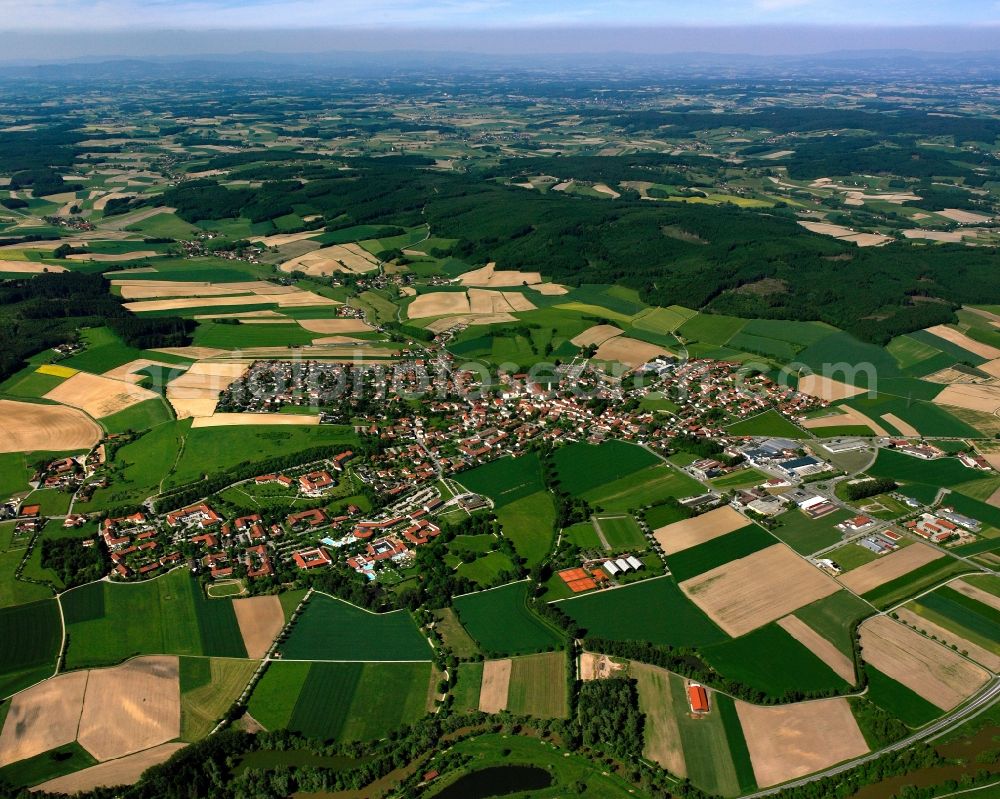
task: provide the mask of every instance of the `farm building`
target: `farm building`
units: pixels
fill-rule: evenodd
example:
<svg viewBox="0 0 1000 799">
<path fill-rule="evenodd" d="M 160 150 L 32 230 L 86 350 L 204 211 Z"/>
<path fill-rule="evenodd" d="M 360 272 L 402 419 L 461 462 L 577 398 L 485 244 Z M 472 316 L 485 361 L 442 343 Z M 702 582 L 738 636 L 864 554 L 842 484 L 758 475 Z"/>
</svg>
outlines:
<svg viewBox="0 0 1000 799">
<path fill-rule="evenodd" d="M 704 686 L 697 683 L 689 683 L 687 692 L 688 694 L 688 699 L 691 711 L 696 714 L 705 714 L 709 712 L 710 708 L 708 694 Z"/>
</svg>

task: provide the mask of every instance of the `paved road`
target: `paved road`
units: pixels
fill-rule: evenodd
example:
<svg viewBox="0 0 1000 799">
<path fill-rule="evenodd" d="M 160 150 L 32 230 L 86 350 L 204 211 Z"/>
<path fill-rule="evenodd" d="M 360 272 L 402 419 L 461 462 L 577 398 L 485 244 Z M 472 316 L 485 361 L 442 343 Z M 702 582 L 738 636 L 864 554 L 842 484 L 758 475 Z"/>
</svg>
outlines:
<svg viewBox="0 0 1000 799">
<path fill-rule="evenodd" d="M 741 799 L 754 799 L 775 794 L 787 789 L 802 786 L 832 776 L 846 772 L 860 765 L 877 759 L 889 753 L 902 750 L 922 741 L 931 740 L 948 732 L 987 709 L 1000 697 L 1000 678 L 994 678 L 973 700 L 952 713 L 936 721 L 908 737 L 889 746 L 823 771 L 768 789 L 745 795 Z"/>
</svg>

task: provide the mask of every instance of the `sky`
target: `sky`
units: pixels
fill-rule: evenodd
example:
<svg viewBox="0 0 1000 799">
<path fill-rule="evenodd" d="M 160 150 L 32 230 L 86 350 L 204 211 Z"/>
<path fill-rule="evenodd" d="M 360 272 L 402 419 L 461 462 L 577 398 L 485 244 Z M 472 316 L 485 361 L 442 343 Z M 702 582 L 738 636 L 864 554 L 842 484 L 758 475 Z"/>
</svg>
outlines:
<svg viewBox="0 0 1000 799">
<path fill-rule="evenodd" d="M 714 52 L 762 55 L 811 54 L 843 50 L 1000 51 L 1000 0 L 0 0 L 0 33 L 6 33 L 0 61 L 55 61 L 75 58 L 231 54 L 259 51 L 282 53 L 407 50 L 454 51 L 489 54 L 634 52 L 639 53 Z"/>
<path fill-rule="evenodd" d="M 356 27 L 383 26 L 450 29 L 594 26 L 725 25 L 880 25 L 907 26 L 1000 24 L 1000 0 L 0 0 L 0 30 L 69 30 L 172 29 L 176 30 Z"/>
</svg>

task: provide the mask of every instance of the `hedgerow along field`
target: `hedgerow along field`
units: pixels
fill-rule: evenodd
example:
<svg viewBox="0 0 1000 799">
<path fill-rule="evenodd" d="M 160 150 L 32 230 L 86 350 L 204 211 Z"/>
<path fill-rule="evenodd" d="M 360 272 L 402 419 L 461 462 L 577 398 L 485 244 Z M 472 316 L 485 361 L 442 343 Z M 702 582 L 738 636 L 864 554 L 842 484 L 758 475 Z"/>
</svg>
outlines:
<svg viewBox="0 0 1000 799">
<path fill-rule="evenodd" d="M 0 641 L 4 642 L 0 648 L 0 698 L 5 697 L 44 679 L 53 674 L 62 639 L 62 633 L 58 605 L 53 598 L 26 604 L 0 609 Z"/>
<path fill-rule="evenodd" d="M 280 662 L 271 663 L 250 699 L 249 710 L 253 717 L 270 730 L 286 728 L 320 740 L 361 741 L 382 738 L 402 725 L 414 722 L 427 713 L 430 699 L 432 672 L 431 663 L 376 663 Z"/>
<path fill-rule="evenodd" d="M 560 647 L 563 642 L 556 630 L 529 609 L 527 605 L 528 583 L 520 582 L 489 590 L 454 598 L 454 607 L 463 625 L 485 654 L 493 656 L 534 653 Z"/>
<path fill-rule="evenodd" d="M 321 594 L 313 594 L 291 631 L 288 640 L 279 646 L 283 658 L 294 660 L 369 661 L 423 661 L 432 659 L 432 650 L 407 610 L 379 614 L 367 611 L 344 601 Z"/>
<path fill-rule="evenodd" d="M 206 599 L 199 584 L 186 569 L 180 569 L 146 582 L 122 584 L 107 582 L 92 583 L 69 591 L 60 596 L 69 641 L 66 657 L 66 668 L 77 668 L 115 664 L 136 655 L 151 654 L 200 655 L 245 658 L 247 654 L 230 599 Z"/>
</svg>

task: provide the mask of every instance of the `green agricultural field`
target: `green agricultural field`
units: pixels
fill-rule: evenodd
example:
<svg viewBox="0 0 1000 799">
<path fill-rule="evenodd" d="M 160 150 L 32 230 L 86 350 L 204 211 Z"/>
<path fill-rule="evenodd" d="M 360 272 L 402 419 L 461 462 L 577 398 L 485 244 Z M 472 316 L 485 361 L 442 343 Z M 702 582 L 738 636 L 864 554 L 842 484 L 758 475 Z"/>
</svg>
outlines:
<svg viewBox="0 0 1000 799">
<path fill-rule="evenodd" d="M 794 507 L 775 518 L 776 525 L 770 529 L 774 535 L 800 554 L 806 555 L 834 545 L 842 539 L 842 534 L 834 526 L 855 515 L 848 511 L 837 511 L 820 519 L 813 519 Z"/>
<path fill-rule="evenodd" d="M 845 572 L 849 571 L 867 563 L 874 561 L 878 556 L 869 550 L 855 543 L 849 543 L 828 552 L 823 556 L 834 561 Z M 776 530 L 775 534 L 780 536 L 780 532 Z"/>
<path fill-rule="evenodd" d="M 520 582 L 487 591 L 470 594 L 455 598 L 454 607 L 463 625 L 484 652 L 493 655 L 525 654 L 560 647 L 563 642 L 559 633 L 528 608 L 527 603 L 528 583 Z"/>
<path fill-rule="evenodd" d="M 249 707 L 251 715 L 270 730 L 287 728 L 316 739 L 339 741 L 379 739 L 406 723 L 412 723 L 427 713 L 432 677 L 430 663 L 383 663 L 273 662 L 251 696 Z"/>
<path fill-rule="evenodd" d="M 870 605 L 846 590 L 841 590 L 836 593 L 805 606 L 796 611 L 794 615 L 837 647 L 844 654 L 853 658 L 855 634 L 857 626 L 861 621 L 874 613 Z"/>
<path fill-rule="evenodd" d="M 604 548 L 595 528 L 593 523 L 588 521 L 575 524 L 568 528 L 565 528 L 562 532 L 563 537 L 570 542 L 581 549 L 595 549 L 600 550 Z"/>
<path fill-rule="evenodd" d="M 92 583 L 66 592 L 60 599 L 70 641 L 66 658 L 67 669 L 115 664 L 135 655 L 153 654 L 202 655 L 245 658 L 247 654 L 240 634 L 231 600 L 206 599 L 199 584 L 186 569 L 178 569 L 156 579 L 138 583 L 118 584 L 107 582 Z"/>
<path fill-rule="evenodd" d="M 606 486 L 662 462 L 656 455 L 636 445 L 613 440 L 597 445 L 582 443 L 573 443 L 555 450 L 552 458 L 563 489 L 574 495 L 581 496 L 601 487 Z"/>
<path fill-rule="evenodd" d="M 677 504 L 669 503 L 665 503 L 648 508 L 643 512 L 646 523 L 650 528 L 654 530 L 659 528 L 690 517 L 691 513 L 688 509 Z"/>
<path fill-rule="evenodd" d="M 4 642 L 0 650 L 0 698 L 8 696 L 54 674 L 56 660 L 61 646 L 62 632 L 58 606 L 53 598 L 39 601 L 12 607 L 0 608 L 0 639 Z"/>
<path fill-rule="evenodd" d="M 968 573 L 974 569 L 967 564 L 950 557 L 944 557 L 926 564 L 861 596 L 877 607 L 884 609 L 901 602 L 916 594 L 957 575 Z"/>
<path fill-rule="evenodd" d="M 469 490 L 492 498 L 497 509 L 543 490 L 541 465 L 536 454 L 532 453 L 518 458 L 504 457 L 456 475 L 455 479 Z"/>
<path fill-rule="evenodd" d="M 634 318 L 632 323 L 635 327 L 657 333 L 671 333 L 676 330 L 687 321 L 696 316 L 698 312 L 679 306 L 671 306 L 667 308 L 655 307 L 641 313 Z"/>
<path fill-rule="evenodd" d="M 50 598 L 53 592 L 46 586 L 15 579 L 15 574 L 26 553 L 27 537 L 19 537 L 15 542 L 13 538 L 14 522 L 0 523 L 0 608 L 26 604 Z M 40 558 L 40 547 L 36 547 L 38 552 Z"/>
<path fill-rule="evenodd" d="M 142 232 L 146 237 L 157 238 L 191 239 L 201 232 L 198 228 L 185 222 L 172 213 L 160 213 L 152 216 L 134 225 L 130 226 L 126 229 Z"/>
<path fill-rule="evenodd" d="M 750 524 L 740 529 L 668 556 L 667 563 L 673 576 L 679 583 L 737 559 L 743 558 L 777 543 L 771 534 L 755 524 Z"/>
<path fill-rule="evenodd" d="M 737 639 L 704 648 L 701 652 L 705 660 L 727 678 L 740 681 L 770 698 L 777 699 L 794 695 L 798 691 L 844 690 L 848 685 L 813 653 L 779 626 L 773 622 Z"/>
<path fill-rule="evenodd" d="M 648 542 L 638 524 L 632 516 L 623 515 L 621 516 L 613 516 L 595 517 L 594 522 L 599 527 L 612 551 L 617 552 L 628 550 L 644 550 L 648 548 Z"/>
<path fill-rule="evenodd" d="M 284 659 L 295 660 L 374 661 L 417 661 L 430 660 L 432 653 L 428 644 L 407 610 L 380 614 L 372 613 L 338 599 L 321 594 L 314 594 L 295 624 L 287 641 L 280 648 Z"/>
<path fill-rule="evenodd" d="M 66 378 L 37 372 L 31 372 L 8 388 L 5 393 L 12 395 L 13 397 L 40 398 L 65 381 Z"/>
<path fill-rule="evenodd" d="M 958 419 L 944 408 L 927 401 L 905 399 L 886 392 L 873 399 L 862 395 L 846 401 L 843 405 L 855 408 L 893 433 L 901 433 L 899 429 L 889 421 L 881 417 L 888 414 L 892 414 L 909 423 L 921 434 L 927 436 L 953 436 L 967 438 L 983 437 L 975 428 Z"/>
<path fill-rule="evenodd" d="M 190 742 L 198 741 L 208 735 L 230 707 L 241 695 L 259 664 L 259 661 L 231 659 L 180 657 L 179 662 L 179 671 L 181 694 L 181 739 Z"/>
<path fill-rule="evenodd" d="M 555 508 L 551 494 L 545 489 L 516 500 L 504 504 L 497 509 L 496 514 L 504 534 L 513 544 L 519 555 L 526 559 L 526 566 L 530 569 L 545 559 L 551 548 L 554 536 Z"/>
<path fill-rule="evenodd" d="M 456 571 L 460 576 L 471 581 L 479 586 L 484 587 L 495 585 L 503 574 L 511 575 L 508 579 L 516 578 L 517 572 L 513 563 L 507 555 L 501 552 L 491 552 L 469 563 L 458 563 Z"/>
<path fill-rule="evenodd" d="M 306 330 L 292 319 L 286 324 L 254 324 L 250 323 L 230 324 L 203 321 L 198 323 L 193 342 L 194 346 L 211 347 L 229 350 L 273 346 L 298 346 L 310 344 L 318 335 Z"/>
<path fill-rule="evenodd" d="M 989 479 L 987 474 L 968 469 L 955 458 L 943 458 L 932 461 L 926 461 L 886 449 L 880 449 L 875 462 L 867 471 L 872 477 L 888 477 L 905 484 L 926 484 L 938 487 L 951 487 L 977 479 Z"/>
<path fill-rule="evenodd" d="M 703 493 L 704 487 L 691 477 L 663 463 L 659 463 L 609 483 L 601 485 L 583 493 L 582 497 L 598 511 L 610 513 L 620 513 L 665 501 L 670 498 L 681 498 Z"/>
<path fill-rule="evenodd" d="M 728 316 L 701 313 L 683 324 L 679 329 L 680 335 L 689 342 L 697 342 L 721 346 L 725 344 L 745 326 L 748 320 Z"/>
<path fill-rule="evenodd" d="M 161 399 L 150 399 L 116 413 L 102 418 L 100 424 L 110 433 L 122 433 L 128 431 L 143 431 L 172 420 L 173 416 L 166 402 Z"/>
<path fill-rule="evenodd" d="M 888 351 L 896 360 L 900 369 L 910 369 L 941 354 L 941 350 L 929 344 L 917 340 L 910 336 L 905 335 L 893 338 L 886 347 Z"/>
<path fill-rule="evenodd" d="M 566 654 L 562 652 L 554 652 L 513 658 L 508 693 L 507 710 L 517 715 L 526 715 L 542 718 L 564 718 L 568 715 L 567 693 L 568 695 Z"/>
<path fill-rule="evenodd" d="M 241 464 L 284 455 L 292 455 L 315 447 L 353 444 L 357 439 L 351 427 L 338 425 L 306 426 L 261 426 L 252 426 L 195 428 L 188 433 L 183 451 L 164 487 L 173 487 L 201 480 L 206 475 L 217 475 Z"/>
<path fill-rule="evenodd" d="M 995 654 L 1000 655 L 1000 611 L 963 594 L 947 586 L 943 586 L 911 603 L 907 606 L 919 615 L 947 629 Z"/>
<path fill-rule="evenodd" d="M 805 437 L 804 431 L 788 420 L 775 410 L 771 409 L 759 415 L 734 423 L 726 428 L 728 434 L 735 436 L 765 436 L 789 438 L 795 439 Z"/>
<path fill-rule="evenodd" d="M 0 783 L 20 788 L 28 788 L 58 777 L 73 773 L 97 764 L 96 760 L 79 744 L 74 741 L 49 751 L 2 767 L 0 771 Z"/>
<path fill-rule="evenodd" d="M 747 468 L 735 471 L 727 475 L 710 480 L 711 485 L 719 489 L 726 490 L 737 488 L 746 488 L 759 485 L 767 480 L 768 476 L 757 470 L 752 468 Z"/>
<path fill-rule="evenodd" d="M 31 490 L 27 481 L 29 477 L 25 453 L 16 452 L 12 453 L 0 453 L 0 499 L 9 497 L 16 493 L 25 492 Z"/>
<path fill-rule="evenodd" d="M 169 473 L 170 467 L 177 459 L 191 424 L 190 419 L 160 425 L 147 432 L 135 441 L 119 448 L 112 459 L 110 468 L 112 475 L 111 485 L 105 489 L 98 489 L 88 503 L 77 503 L 76 509 L 83 512 L 125 505 L 137 505 L 150 495 L 159 493 L 161 480 Z"/>
<path fill-rule="evenodd" d="M 452 691 L 454 709 L 460 713 L 478 711 L 482 680 L 484 667 L 482 662 L 459 663 L 457 674 L 457 680 Z"/>
<path fill-rule="evenodd" d="M 619 640 L 645 640 L 655 644 L 680 647 L 699 647 L 728 640 L 726 634 L 719 628 L 683 594 L 672 579 L 660 578 L 642 581 L 619 589 L 601 591 L 558 603 L 558 607 L 586 631 L 586 636 Z"/>
<path fill-rule="evenodd" d="M 865 664 L 865 669 L 868 679 L 868 688 L 867 699 L 902 721 L 910 727 L 919 727 L 942 715 L 941 710 L 910 689 L 887 676 L 869 664 Z"/>
</svg>

